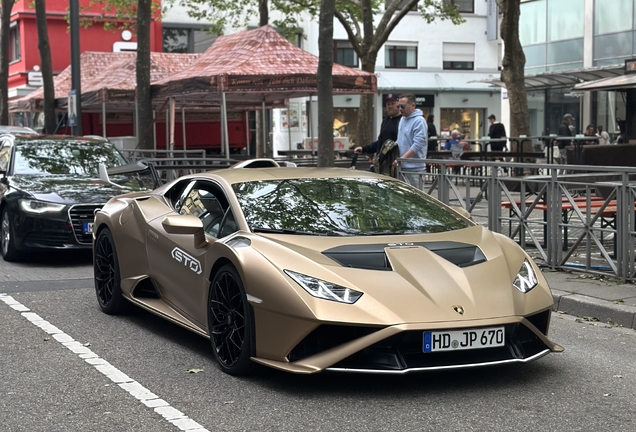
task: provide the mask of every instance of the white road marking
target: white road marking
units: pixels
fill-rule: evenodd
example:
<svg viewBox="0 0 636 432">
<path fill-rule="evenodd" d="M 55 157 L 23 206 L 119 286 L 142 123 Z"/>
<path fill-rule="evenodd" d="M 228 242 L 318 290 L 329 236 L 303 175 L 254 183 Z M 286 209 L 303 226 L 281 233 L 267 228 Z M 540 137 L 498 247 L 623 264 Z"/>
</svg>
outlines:
<svg viewBox="0 0 636 432">
<path fill-rule="evenodd" d="M 0 300 L 16 311 L 21 312 L 21 315 L 34 325 L 40 328 L 82 359 L 142 403 L 153 410 L 182 431 L 195 432 L 210 432 L 204 427 L 188 417 L 155 394 L 100 357 L 91 350 L 39 316 L 7 294 L 0 293 Z"/>
</svg>

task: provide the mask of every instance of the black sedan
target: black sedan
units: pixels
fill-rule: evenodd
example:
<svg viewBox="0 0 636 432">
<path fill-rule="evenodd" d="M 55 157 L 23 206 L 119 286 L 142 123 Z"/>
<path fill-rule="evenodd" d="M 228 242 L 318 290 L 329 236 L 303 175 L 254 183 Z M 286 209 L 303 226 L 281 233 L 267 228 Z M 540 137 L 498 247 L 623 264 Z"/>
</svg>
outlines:
<svg viewBox="0 0 636 432">
<path fill-rule="evenodd" d="M 0 251 L 6 261 L 16 261 L 27 251 L 42 249 L 58 249 L 91 248 L 94 213 L 99 209 L 113 196 L 135 191 L 150 190 L 157 186 L 156 172 L 152 168 L 142 164 L 128 165 L 126 160 L 113 145 L 104 140 L 58 136 L 23 136 L 5 135 L 0 137 Z"/>
</svg>

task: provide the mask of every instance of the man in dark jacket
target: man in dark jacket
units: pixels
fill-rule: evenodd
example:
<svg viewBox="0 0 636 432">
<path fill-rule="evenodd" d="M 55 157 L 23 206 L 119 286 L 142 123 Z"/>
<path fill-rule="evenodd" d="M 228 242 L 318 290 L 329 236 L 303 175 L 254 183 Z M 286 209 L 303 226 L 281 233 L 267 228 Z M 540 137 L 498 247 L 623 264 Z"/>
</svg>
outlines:
<svg viewBox="0 0 636 432">
<path fill-rule="evenodd" d="M 490 124 L 488 135 L 492 140 L 506 138 L 506 133 L 505 126 L 501 123 L 496 121 L 496 117 L 493 113 L 488 117 Z M 500 142 L 493 142 L 489 145 L 492 151 L 503 151 L 506 145 L 505 140 Z"/>
<path fill-rule="evenodd" d="M 563 116 L 563 121 L 559 127 L 557 134 L 559 138 L 564 137 L 573 137 L 572 131 L 570 127 L 572 124 L 574 119 L 572 115 L 568 113 Z M 559 139 L 557 143 L 559 151 L 559 163 L 563 164 L 567 164 L 567 147 L 571 145 L 571 141 L 567 140 Z"/>
<path fill-rule="evenodd" d="M 386 105 L 387 116 L 381 124 L 379 136 L 377 140 L 370 144 L 365 146 L 359 146 L 354 149 L 355 153 L 375 154 L 380 151 L 384 142 L 388 140 L 397 141 L 398 127 L 401 117 L 399 109 L 397 107 L 399 99 L 398 95 L 394 94 L 388 94 L 384 101 Z"/>
</svg>

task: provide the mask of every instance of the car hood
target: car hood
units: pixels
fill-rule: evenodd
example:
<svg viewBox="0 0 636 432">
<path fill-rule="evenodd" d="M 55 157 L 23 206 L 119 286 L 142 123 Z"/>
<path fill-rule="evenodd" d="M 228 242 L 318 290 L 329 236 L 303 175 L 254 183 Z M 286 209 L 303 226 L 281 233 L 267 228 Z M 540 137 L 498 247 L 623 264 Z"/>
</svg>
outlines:
<svg viewBox="0 0 636 432">
<path fill-rule="evenodd" d="M 252 243 L 270 262 L 282 271 L 290 270 L 360 291 L 365 294 L 352 306 L 305 296 L 301 288 L 297 288 L 316 317 L 325 320 L 380 324 L 474 320 L 527 315 L 550 307 L 553 301 L 548 285 L 537 266 L 532 264 L 540 284 L 525 295 L 513 287 L 512 283 L 527 256 L 520 247 L 505 236 L 494 234 L 480 226 L 445 233 L 383 237 L 299 237 L 267 234 L 265 243 L 257 240 Z M 380 250 L 388 268 L 366 268 L 356 262 L 379 262 L 367 254 L 368 250 Z M 464 312 L 460 315 L 454 306 L 461 306 Z M 341 252 L 343 256 L 334 256 L 336 252 Z"/>
<path fill-rule="evenodd" d="M 11 184 L 13 187 L 31 195 L 36 199 L 46 201 L 66 204 L 85 203 L 105 203 L 114 196 L 141 190 L 128 187 L 122 187 L 88 176 L 66 175 L 24 175 L 11 177 Z"/>
</svg>

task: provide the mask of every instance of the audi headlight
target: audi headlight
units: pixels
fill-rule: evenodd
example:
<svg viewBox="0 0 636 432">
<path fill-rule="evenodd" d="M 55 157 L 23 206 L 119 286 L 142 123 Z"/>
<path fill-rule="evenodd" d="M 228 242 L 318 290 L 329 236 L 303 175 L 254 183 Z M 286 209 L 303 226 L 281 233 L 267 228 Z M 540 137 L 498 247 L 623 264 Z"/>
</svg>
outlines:
<svg viewBox="0 0 636 432">
<path fill-rule="evenodd" d="M 298 273 L 288 270 L 283 271 L 311 295 L 318 298 L 350 304 L 355 303 L 364 293 L 348 288 L 344 287 L 309 276 Z"/>
<path fill-rule="evenodd" d="M 526 293 L 533 289 L 538 283 L 538 280 L 535 272 L 530 262 L 526 259 L 523 263 L 520 269 L 513 282 L 513 286 L 523 293 Z"/>
<path fill-rule="evenodd" d="M 47 213 L 53 213 L 62 211 L 65 207 L 65 205 L 42 201 L 27 199 L 19 200 L 21 210 L 30 213 L 40 214 Z"/>
</svg>

